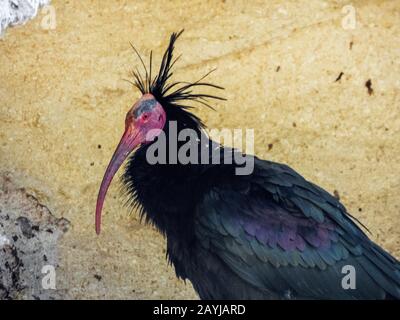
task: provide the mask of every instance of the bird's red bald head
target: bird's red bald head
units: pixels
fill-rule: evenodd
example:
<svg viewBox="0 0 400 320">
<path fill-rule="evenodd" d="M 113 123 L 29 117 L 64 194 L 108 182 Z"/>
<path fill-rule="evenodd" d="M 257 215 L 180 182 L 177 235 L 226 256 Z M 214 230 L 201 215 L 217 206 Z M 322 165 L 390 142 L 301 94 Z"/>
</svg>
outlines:
<svg viewBox="0 0 400 320">
<path fill-rule="evenodd" d="M 126 158 L 135 148 L 141 144 L 153 141 L 156 136 L 159 135 L 165 124 L 166 120 L 166 115 L 164 110 L 160 103 L 156 100 L 152 94 L 145 94 L 139 99 L 129 111 L 126 116 L 125 125 L 125 131 L 117 147 L 107 168 L 102 181 L 97 199 L 96 212 L 96 233 L 100 234 L 101 214 L 104 201 L 108 188 L 114 176 Z"/>
</svg>

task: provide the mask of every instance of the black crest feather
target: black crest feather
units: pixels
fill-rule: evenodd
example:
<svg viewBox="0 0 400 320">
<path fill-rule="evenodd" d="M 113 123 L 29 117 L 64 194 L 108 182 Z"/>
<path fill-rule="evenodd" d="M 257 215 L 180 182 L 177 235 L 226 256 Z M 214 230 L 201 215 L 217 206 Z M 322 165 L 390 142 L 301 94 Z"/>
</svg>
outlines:
<svg viewBox="0 0 400 320">
<path fill-rule="evenodd" d="M 190 108 L 190 106 L 185 105 L 184 101 L 194 101 L 213 109 L 209 103 L 209 99 L 227 100 L 218 96 L 203 93 L 196 93 L 192 91 L 197 87 L 211 87 L 216 89 L 223 90 L 224 88 L 204 81 L 205 78 L 215 70 L 215 68 L 198 80 L 194 82 L 171 82 L 172 72 L 173 67 L 180 57 L 174 58 L 173 54 L 176 40 L 180 37 L 184 30 L 177 33 L 172 33 L 168 46 L 163 56 L 158 73 L 153 78 L 152 71 L 152 60 L 153 56 L 151 51 L 149 59 L 149 72 L 144 61 L 134 46 L 132 46 L 142 65 L 145 73 L 143 78 L 138 69 L 131 72 L 134 79 L 133 85 L 143 94 L 150 93 L 166 108 L 173 107 L 178 107 L 183 109 Z"/>
</svg>

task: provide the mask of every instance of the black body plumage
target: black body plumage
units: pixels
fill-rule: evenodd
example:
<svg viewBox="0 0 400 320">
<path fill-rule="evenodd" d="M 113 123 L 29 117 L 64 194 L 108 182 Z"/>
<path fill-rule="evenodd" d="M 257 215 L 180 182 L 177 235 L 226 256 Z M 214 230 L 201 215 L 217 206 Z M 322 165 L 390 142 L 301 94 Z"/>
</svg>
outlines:
<svg viewBox="0 0 400 320">
<path fill-rule="evenodd" d="M 235 164 L 149 164 L 146 160 L 146 152 L 150 145 L 142 145 L 130 158 L 123 176 L 123 180 L 131 204 L 138 206 L 147 222 L 154 224 L 167 238 L 167 257 L 175 268 L 177 276 L 183 279 L 189 279 L 202 299 L 400 299 L 400 265 L 397 260 L 369 239 L 339 201 L 321 188 L 307 181 L 288 166 L 254 158 L 254 170 L 251 175 L 235 176 Z M 192 94 L 191 89 L 201 86 L 219 87 L 200 81 L 190 84 L 168 83 L 172 74 L 171 68 L 176 60 L 172 60 L 174 44 L 180 33 L 172 35 L 158 75 L 153 78 L 147 71 L 145 79 L 135 72 L 135 84 L 142 93 L 151 92 L 167 112 L 167 121 L 177 121 L 178 131 L 184 128 L 194 129 L 199 135 L 204 134 L 202 122 L 187 110 L 187 106 L 180 104 L 187 100 L 194 100 L 209 105 L 204 99 L 219 97 L 203 94 Z M 356 289 L 346 289 L 342 288 L 343 267 L 352 265 L 356 272 Z M 169 92 L 180 85 L 180 89 Z M 221 145 L 221 158 L 224 149 Z"/>
</svg>

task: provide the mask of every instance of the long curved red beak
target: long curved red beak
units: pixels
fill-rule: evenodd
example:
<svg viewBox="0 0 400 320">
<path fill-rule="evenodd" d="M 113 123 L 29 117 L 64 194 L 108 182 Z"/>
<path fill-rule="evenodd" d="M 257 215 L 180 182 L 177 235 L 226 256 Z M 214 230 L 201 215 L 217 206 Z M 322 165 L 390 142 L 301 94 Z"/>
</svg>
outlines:
<svg viewBox="0 0 400 320">
<path fill-rule="evenodd" d="M 132 124 L 127 126 L 125 131 L 117 147 L 107 168 L 105 173 L 99 190 L 96 207 L 95 221 L 95 225 L 96 233 L 100 235 L 101 220 L 101 216 L 103 205 L 107 191 L 112 180 L 114 176 L 124 161 L 131 152 L 142 142 L 140 132 Z"/>
</svg>

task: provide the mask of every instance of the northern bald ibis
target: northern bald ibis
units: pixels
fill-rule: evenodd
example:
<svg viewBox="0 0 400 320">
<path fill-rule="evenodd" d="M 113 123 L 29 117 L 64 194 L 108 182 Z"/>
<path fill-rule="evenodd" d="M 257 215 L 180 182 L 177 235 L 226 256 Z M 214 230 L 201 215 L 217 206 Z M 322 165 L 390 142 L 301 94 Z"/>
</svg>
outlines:
<svg viewBox="0 0 400 320">
<path fill-rule="evenodd" d="M 150 54 L 149 73 L 138 53 L 146 73 L 143 78 L 138 71 L 134 72 L 134 84 L 143 94 L 126 115 L 125 131 L 107 168 L 99 191 L 96 209 L 96 233 L 100 232 L 101 213 L 106 193 L 113 177 L 126 158 L 130 156 L 122 180 L 131 204 L 139 208 L 146 221 L 153 224 L 167 239 L 167 257 L 175 268 L 177 277 L 190 280 L 201 299 L 400 299 L 400 262 L 369 239 L 338 199 L 316 185 L 310 182 L 286 165 L 259 159 L 255 156 L 241 154 L 245 159 L 253 161 L 254 167 L 250 174 L 238 175 L 236 170 L 239 165 L 236 160 L 224 161 L 226 148 L 206 139 L 206 158 L 216 160 L 211 154 L 215 146 L 220 163 L 201 161 L 188 163 L 171 162 L 171 156 L 166 163 L 152 163 L 148 158 L 149 151 L 155 143 L 161 141 L 161 134 L 168 142 L 173 133 L 169 124 L 176 123 L 177 133 L 189 128 L 200 137 L 204 137 L 204 127 L 200 119 L 188 111 L 188 102 L 193 101 L 208 105 L 208 101 L 219 97 L 208 94 L 193 93 L 193 89 L 209 86 L 214 90 L 222 88 L 200 80 L 192 83 L 180 82 L 171 82 L 172 68 L 177 59 L 173 59 L 174 43 L 181 33 L 172 34 L 157 75 L 152 75 L 152 54 Z M 189 143 L 191 147 L 204 147 L 204 140 L 199 138 Z M 179 148 L 185 144 L 175 136 L 171 141 Z M 172 146 L 169 141 L 163 152 L 168 153 Z M 238 107 L 235 112 L 242 112 Z"/>
</svg>

